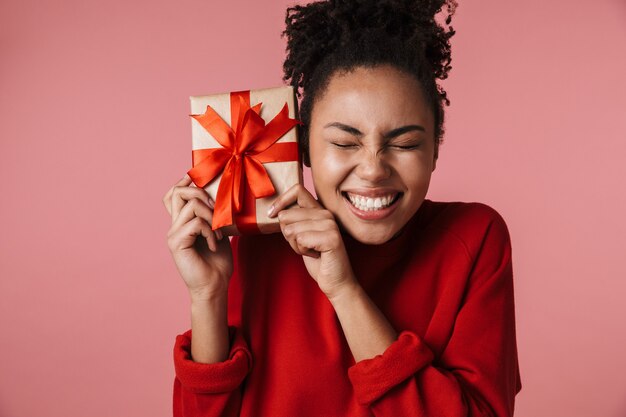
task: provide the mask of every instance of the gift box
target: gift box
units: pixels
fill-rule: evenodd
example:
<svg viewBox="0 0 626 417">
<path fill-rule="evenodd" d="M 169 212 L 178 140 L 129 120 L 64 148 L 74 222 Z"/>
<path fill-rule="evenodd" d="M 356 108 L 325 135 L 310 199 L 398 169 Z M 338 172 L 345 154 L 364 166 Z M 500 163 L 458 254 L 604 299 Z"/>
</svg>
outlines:
<svg viewBox="0 0 626 417">
<path fill-rule="evenodd" d="M 276 197 L 295 184 L 302 183 L 302 170 L 299 158 L 297 130 L 297 111 L 294 91 L 291 86 L 279 87 L 190 97 L 191 104 L 192 142 L 192 168 L 188 173 L 196 186 L 205 188 L 215 203 L 212 228 L 220 229 L 224 235 L 271 233 L 280 231 L 277 218 L 269 218 L 266 213 Z"/>
</svg>

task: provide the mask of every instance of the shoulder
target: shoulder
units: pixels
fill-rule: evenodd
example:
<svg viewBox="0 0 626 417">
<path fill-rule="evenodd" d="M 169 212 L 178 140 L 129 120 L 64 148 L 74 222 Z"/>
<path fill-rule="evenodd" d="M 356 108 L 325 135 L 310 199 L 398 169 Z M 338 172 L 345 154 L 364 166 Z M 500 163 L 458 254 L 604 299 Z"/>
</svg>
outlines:
<svg viewBox="0 0 626 417">
<path fill-rule="evenodd" d="M 443 202 L 426 200 L 427 204 L 425 212 L 424 226 L 435 232 L 448 234 L 452 236 L 465 246 L 470 255 L 475 255 L 485 244 L 487 240 L 492 244 L 502 246 L 510 246 L 510 237 L 507 225 L 501 214 L 494 208 L 486 204 L 478 202 Z"/>
<path fill-rule="evenodd" d="M 493 224 L 506 227 L 505 221 L 499 212 L 492 207 L 484 203 L 478 202 L 458 202 L 460 201 L 448 202 L 434 201 L 426 200 L 428 201 L 431 220 L 440 227 L 451 228 L 457 227 L 468 228 L 481 228 Z"/>
<path fill-rule="evenodd" d="M 512 253 L 511 242 L 507 224 L 499 212 L 487 204 L 475 202 L 431 202 L 429 221 L 426 227 L 430 229 L 429 235 L 439 242 L 443 242 L 444 249 L 460 248 L 464 251 L 471 272 L 468 276 L 470 287 L 479 288 L 485 283 L 490 282 L 512 282 Z"/>
</svg>

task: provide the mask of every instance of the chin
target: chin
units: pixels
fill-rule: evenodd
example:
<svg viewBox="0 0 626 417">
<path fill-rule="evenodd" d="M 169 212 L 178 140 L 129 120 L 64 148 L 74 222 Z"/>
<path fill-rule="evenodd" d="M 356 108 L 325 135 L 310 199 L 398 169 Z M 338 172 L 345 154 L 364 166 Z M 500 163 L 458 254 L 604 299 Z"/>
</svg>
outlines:
<svg viewBox="0 0 626 417">
<path fill-rule="evenodd" d="M 352 227 L 346 228 L 346 230 L 354 239 L 363 244 L 370 245 L 381 245 L 392 239 L 392 238 L 399 232 L 390 226 L 376 227 L 361 226 L 357 225 Z"/>
</svg>

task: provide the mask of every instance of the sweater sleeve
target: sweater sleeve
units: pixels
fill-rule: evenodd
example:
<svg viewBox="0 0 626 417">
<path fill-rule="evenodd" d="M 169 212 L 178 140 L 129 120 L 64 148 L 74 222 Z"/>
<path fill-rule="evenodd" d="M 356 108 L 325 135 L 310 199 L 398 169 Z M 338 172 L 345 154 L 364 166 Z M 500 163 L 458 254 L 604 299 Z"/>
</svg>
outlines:
<svg viewBox="0 0 626 417">
<path fill-rule="evenodd" d="M 229 284 L 228 305 L 229 340 L 230 346 L 228 358 L 222 362 L 210 364 L 196 363 L 191 356 L 191 339 L 192 331 L 188 330 L 182 334 L 177 336 L 174 347 L 174 361 L 175 375 L 173 394 L 173 417 L 234 417 L 239 416 L 243 392 L 242 388 L 244 380 L 252 368 L 253 360 L 251 352 L 241 330 L 241 286 L 237 261 L 238 239 L 234 237 L 231 242 L 234 262 L 234 272 Z"/>
<path fill-rule="evenodd" d="M 349 369 L 349 376 L 359 403 L 370 408 L 376 417 L 411 416 L 467 417 L 472 416 L 497 417 L 509 417 L 513 415 L 515 395 L 522 389 L 517 355 L 510 238 L 504 221 L 498 214 L 489 225 L 487 231 L 475 257 L 464 300 L 458 312 L 450 340 L 440 357 L 436 359 L 433 352 L 420 336 L 410 331 L 402 331 L 397 340 L 381 355 L 357 363 Z"/>
<path fill-rule="evenodd" d="M 234 327 L 229 327 L 231 346 L 228 359 L 223 362 L 208 364 L 199 363 L 192 360 L 191 355 L 191 330 L 187 330 L 184 334 L 177 336 L 174 349 L 174 361 L 176 377 L 174 383 L 174 390 L 173 413 L 174 417 L 223 417 L 238 416 L 241 402 L 241 391 L 240 387 L 252 365 L 252 357 L 245 341 L 238 330 Z"/>
</svg>

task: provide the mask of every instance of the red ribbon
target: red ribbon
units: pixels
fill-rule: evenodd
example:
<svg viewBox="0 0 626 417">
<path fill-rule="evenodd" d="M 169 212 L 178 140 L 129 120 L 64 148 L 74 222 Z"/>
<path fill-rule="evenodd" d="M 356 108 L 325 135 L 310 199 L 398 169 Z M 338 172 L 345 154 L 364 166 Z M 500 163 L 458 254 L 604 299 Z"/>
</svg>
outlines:
<svg viewBox="0 0 626 417">
<path fill-rule="evenodd" d="M 243 219 L 237 219 L 238 230 L 256 231 L 255 199 L 273 195 L 276 191 L 262 163 L 298 160 L 297 142 L 274 143 L 294 126 L 301 122 L 290 118 L 287 102 L 280 112 L 268 123 L 259 115 L 261 103 L 250 107 L 250 91 L 230 92 L 231 127 L 208 105 L 205 114 L 190 116 L 196 119 L 223 148 L 201 149 L 192 151 L 192 160 L 193 168 L 187 172 L 197 187 L 204 187 L 223 171 L 216 198 L 212 226 L 213 230 L 233 224 L 234 213 L 243 213 Z"/>
</svg>

